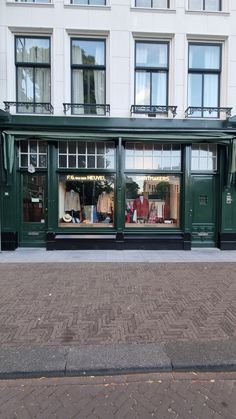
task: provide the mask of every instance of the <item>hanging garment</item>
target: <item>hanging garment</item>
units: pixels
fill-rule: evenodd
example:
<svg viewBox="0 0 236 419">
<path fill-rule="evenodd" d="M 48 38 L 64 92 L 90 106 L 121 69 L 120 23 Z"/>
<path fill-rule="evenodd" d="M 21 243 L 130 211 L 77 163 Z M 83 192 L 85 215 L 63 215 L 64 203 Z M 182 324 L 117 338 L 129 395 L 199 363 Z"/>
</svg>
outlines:
<svg viewBox="0 0 236 419">
<path fill-rule="evenodd" d="M 65 191 L 65 211 L 69 211 L 73 210 L 75 211 L 79 211 L 81 210 L 80 199 L 79 193 L 74 191 L 75 190 Z"/>
</svg>

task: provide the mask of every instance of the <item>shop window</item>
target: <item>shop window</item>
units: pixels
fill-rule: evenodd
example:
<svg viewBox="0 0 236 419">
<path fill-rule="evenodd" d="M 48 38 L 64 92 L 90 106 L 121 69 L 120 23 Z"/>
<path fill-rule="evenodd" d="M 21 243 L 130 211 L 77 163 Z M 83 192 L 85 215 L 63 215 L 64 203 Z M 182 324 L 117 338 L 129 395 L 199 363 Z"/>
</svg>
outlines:
<svg viewBox="0 0 236 419">
<path fill-rule="evenodd" d="M 59 226 L 73 228 L 77 227 L 81 228 L 92 227 L 106 227 L 110 228 L 114 226 L 114 187 L 115 175 L 71 174 L 59 176 Z"/>
<path fill-rule="evenodd" d="M 16 36 L 15 40 L 16 48 L 16 52 L 15 56 L 16 62 L 16 111 L 19 113 L 51 113 L 51 93 L 50 95 L 51 87 L 50 54 L 50 39 L 44 37 L 40 38 Z"/>
<path fill-rule="evenodd" d="M 85 114 L 104 115 L 106 111 L 105 104 L 105 76 L 106 72 L 105 59 L 105 40 L 93 39 L 71 39 L 71 69 L 72 91 L 72 114 L 81 115 Z"/>
<path fill-rule="evenodd" d="M 191 169 L 193 171 L 216 171 L 217 169 L 217 146 L 214 144 L 193 144 L 192 147 Z"/>
<path fill-rule="evenodd" d="M 181 168 L 181 152 L 180 145 L 153 143 L 141 143 L 130 142 L 126 143 L 125 164 L 125 169 L 135 169 L 164 170 L 168 171 L 171 170 L 175 170 L 179 171 Z"/>
<path fill-rule="evenodd" d="M 201 10 L 208 11 L 220 11 L 221 9 L 221 0 L 188 0 L 188 9 L 191 10 L 197 11 Z"/>
<path fill-rule="evenodd" d="M 106 142 L 100 141 L 96 142 L 82 141 L 63 141 L 58 144 L 59 153 L 58 151 L 58 168 L 97 169 L 114 169 L 115 165 L 115 147 L 114 143 L 110 141 Z"/>
<path fill-rule="evenodd" d="M 188 82 L 188 106 L 192 107 L 191 114 L 192 117 L 219 117 L 219 112 L 217 109 L 220 105 L 220 85 L 221 63 L 221 45 L 217 44 L 189 44 L 189 59 Z"/>
<path fill-rule="evenodd" d="M 135 7 L 153 8 L 169 8 L 169 0 L 135 0 Z"/>
<path fill-rule="evenodd" d="M 168 106 L 168 97 L 168 46 L 169 46 L 167 42 L 160 42 L 136 41 L 135 64 L 135 105 L 162 106 Z"/>
<path fill-rule="evenodd" d="M 36 140 L 23 140 L 19 141 L 19 146 L 18 150 L 19 154 L 19 168 L 27 168 L 33 170 L 37 168 L 44 169 L 42 168 L 47 168 L 47 146 L 46 142 L 44 142 Z"/>
<path fill-rule="evenodd" d="M 172 228 L 179 227 L 180 223 L 180 176 L 140 175 L 130 175 L 126 174 L 126 198 L 125 221 L 126 227 L 139 228 L 147 227 L 164 228 Z"/>
</svg>

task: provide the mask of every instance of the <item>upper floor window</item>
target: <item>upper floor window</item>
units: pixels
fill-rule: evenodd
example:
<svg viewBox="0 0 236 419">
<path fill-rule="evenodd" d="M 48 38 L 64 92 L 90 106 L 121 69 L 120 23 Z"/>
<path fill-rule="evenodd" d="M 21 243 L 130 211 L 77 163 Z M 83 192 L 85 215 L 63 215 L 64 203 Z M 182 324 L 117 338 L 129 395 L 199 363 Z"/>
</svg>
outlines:
<svg viewBox="0 0 236 419">
<path fill-rule="evenodd" d="M 40 38 L 16 36 L 15 41 L 15 52 L 16 74 L 16 90 L 17 112 L 24 113 L 49 113 L 47 105 L 50 105 L 51 95 L 50 93 L 51 87 L 50 56 L 50 39 L 45 37 Z"/>
<path fill-rule="evenodd" d="M 195 10 L 214 11 L 220 11 L 221 9 L 221 0 L 188 0 L 188 9 L 191 10 Z"/>
<path fill-rule="evenodd" d="M 99 6 L 106 5 L 106 0 L 70 0 L 71 5 L 72 4 L 81 5 L 97 5 Z"/>
<path fill-rule="evenodd" d="M 163 42 L 141 41 L 136 41 L 135 64 L 135 105 L 163 106 L 167 106 L 168 98 L 168 42 Z"/>
<path fill-rule="evenodd" d="M 156 8 L 168 8 L 170 7 L 169 2 L 170 4 L 169 0 L 135 0 L 135 7 L 139 7 Z"/>
<path fill-rule="evenodd" d="M 105 58 L 105 41 L 100 39 L 72 39 L 71 44 L 71 53 L 72 57 L 71 62 L 72 97 L 72 104 L 77 105 L 72 108 L 72 114 L 98 114 L 103 115 L 105 112 L 105 75 L 106 71 Z"/>
<path fill-rule="evenodd" d="M 217 44 L 191 44 L 190 42 L 189 47 L 188 81 L 188 106 L 197 108 L 191 113 L 193 117 L 219 117 L 219 111 L 212 109 L 204 110 L 204 108 L 216 108 L 220 106 L 220 85 L 221 63 L 221 45 Z"/>
</svg>

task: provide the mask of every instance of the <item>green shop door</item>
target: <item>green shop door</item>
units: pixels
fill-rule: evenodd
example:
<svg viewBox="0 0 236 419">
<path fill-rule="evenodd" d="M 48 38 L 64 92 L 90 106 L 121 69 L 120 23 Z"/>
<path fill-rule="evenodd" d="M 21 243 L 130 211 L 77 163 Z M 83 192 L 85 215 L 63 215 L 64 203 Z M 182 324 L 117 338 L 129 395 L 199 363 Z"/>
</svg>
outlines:
<svg viewBox="0 0 236 419">
<path fill-rule="evenodd" d="M 192 178 L 192 247 L 214 247 L 216 244 L 216 205 L 215 182 L 215 177 L 210 175 L 193 175 Z"/>
<path fill-rule="evenodd" d="M 20 235 L 19 246 L 36 247 L 45 246 L 47 223 L 47 210 L 46 206 L 47 198 L 47 189 L 46 184 L 47 178 L 45 174 L 35 174 L 26 173 L 21 175 L 21 220 Z"/>
</svg>

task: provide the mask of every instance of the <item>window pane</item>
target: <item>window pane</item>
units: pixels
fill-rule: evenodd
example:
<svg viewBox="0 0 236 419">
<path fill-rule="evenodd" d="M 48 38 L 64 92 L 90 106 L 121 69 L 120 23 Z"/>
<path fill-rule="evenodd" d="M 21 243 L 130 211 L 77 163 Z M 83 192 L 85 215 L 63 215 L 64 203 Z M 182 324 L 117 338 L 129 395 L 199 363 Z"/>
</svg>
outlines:
<svg viewBox="0 0 236 419">
<path fill-rule="evenodd" d="M 69 168 L 76 168 L 76 156 L 71 155 L 70 154 L 68 158 L 69 162 Z"/>
<path fill-rule="evenodd" d="M 86 157 L 84 156 L 78 156 L 78 168 L 85 168 L 86 166 Z"/>
<path fill-rule="evenodd" d="M 188 6 L 189 10 L 203 10 L 203 0 L 189 0 L 188 2 Z"/>
<path fill-rule="evenodd" d="M 28 141 L 20 141 L 20 152 L 23 153 L 23 152 L 27 153 L 28 151 Z"/>
<path fill-rule="evenodd" d="M 59 158 L 59 167 L 62 168 L 66 168 L 67 166 L 67 156 L 64 155 L 60 155 Z"/>
<path fill-rule="evenodd" d="M 31 141 L 29 142 L 30 144 L 30 153 L 37 153 L 37 141 Z"/>
<path fill-rule="evenodd" d="M 71 180 L 71 175 L 61 175 L 59 178 L 59 206 L 58 223 L 60 227 L 82 228 L 91 227 L 113 227 L 114 211 L 114 184 L 115 178 L 113 175 L 109 176 L 100 175 L 94 176 L 90 174 L 86 175 L 73 174 L 74 180 Z"/>
<path fill-rule="evenodd" d="M 64 142 L 59 142 L 59 153 L 67 153 L 67 142 L 65 141 L 66 142 L 62 141 Z"/>
<path fill-rule="evenodd" d="M 219 11 L 220 9 L 220 0 L 205 0 L 205 10 L 212 11 Z"/>
<path fill-rule="evenodd" d="M 162 67 L 166 68 L 167 66 L 167 62 L 168 48 L 167 44 L 155 43 L 146 43 L 136 42 L 136 66 L 149 67 Z"/>
<path fill-rule="evenodd" d="M 203 97 L 204 102 L 204 106 L 209 107 L 218 107 L 218 100 L 219 102 L 218 93 L 218 75 L 214 75 L 210 74 L 212 75 L 204 75 L 204 99 Z M 209 117 L 216 117 L 218 116 L 218 112 L 211 112 L 211 113 L 204 111 L 204 116 Z"/>
<path fill-rule="evenodd" d="M 114 160 L 114 156 L 106 156 L 106 164 L 105 168 L 109 169 L 113 169 L 115 166 Z"/>
<path fill-rule="evenodd" d="M 38 147 L 39 153 L 47 153 L 47 144 L 40 141 L 38 143 Z"/>
<path fill-rule="evenodd" d="M 87 167 L 89 168 L 93 168 L 97 167 L 95 165 L 95 157 L 93 156 L 88 156 L 87 161 Z"/>
<path fill-rule="evenodd" d="M 95 143 L 91 142 L 88 142 L 87 145 L 87 153 L 90 154 L 95 154 Z"/>
<path fill-rule="evenodd" d="M 136 105 L 150 105 L 150 73 L 144 72 L 136 71 L 136 99 L 135 101 Z"/>
<path fill-rule="evenodd" d="M 151 7 L 151 0 L 136 0 L 136 7 Z"/>
<path fill-rule="evenodd" d="M 39 167 L 42 168 L 46 168 L 47 166 L 47 156 L 45 155 L 39 155 Z"/>
<path fill-rule="evenodd" d="M 164 107 L 167 103 L 167 75 L 168 74 L 159 72 L 157 73 L 153 73 L 152 76 L 152 105 L 164 105 Z"/>
<path fill-rule="evenodd" d="M 51 86 L 50 77 L 50 70 L 48 67 L 47 69 L 43 68 L 37 69 L 36 67 L 35 72 L 35 102 L 44 102 L 49 103 L 50 101 L 50 84 Z"/>
<path fill-rule="evenodd" d="M 17 68 L 17 99 L 18 101 L 27 102 L 33 102 L 34 100 L 34 93 L 33 74 L 33 70 L 32 68 L 28 68 L 20 67 L 22 68 Z"/>
<path fill-rule="evenodd" d="M 16 37 L 16 58 L 17 62 L 40 63 L 50 63 L 50 40 L 45 38 L 39 39 L 34 38 Z"/>
<path fill-rule="evenodd" d="M 105 152 L 105 146 L 104 142 L 98 142 L 96 143 L 97 147 L 97 153 L 100 154 L 104 154 Z"/>
<path fill-rule="evenodd" d="M 105 45 L 103 41 L 89 40 L 72 40 L 72 64 L 85 65 L 105 65 Z"/>
<path fill-rule="evenodd" d="M 85 154 L 86 152 L 86 143 L 84 142 L 78 142 L 78 154 Z"/>
<path fill-rule="evenodd" d="M 97 156 L 97 168 L 104 168 L 104 157 L 102 156 Z"/>
<path fill-rule="evenodd" d="M 90 0 L 89 3 L 91 5 L 105 5 L 106 3 L 106 1 L 104 0 Z"/>
<path fill-rule="evenodd" d="M 156 8 L 168 8 L 168 0 L 153 0 L 153 7 Z"/>
<path fill-rule="evenodd" d="M 21 157 L 20 160 L 20 167 L 28 167 L 28 155 L 23 154 L 19 157 Z"/>
<path fill-rule="evenodd" d="M 76 142 L 74 141 L 69 141 L 68 144 L 68 153 L 71 154 L 76 154 Z"/>
<path fill-rule="evenodd" d="M 189 48 L 189 68 L 192 69 L 220 69 L 220 46 L 218 45 L 213 46 L 207 45 L 190 45 Z"/>
<path fill-rule="evenodd" d="M 163 227 L 168 228 L 179 227 L 180 199 L 180 178 L 177 176 L 158 176 L 148 175 L 134 176 L 126 175 L 126 206 L 125 215 L 126 227 L 142 228 L 146 225 L 148 227 L 159 228 Z"/>
<path fill-rule="evenodd" d="M 202 75 L 200 74 L 189 74 L 188 77 L 188 106 L 199 107 L 203 106 L 202 105 Z M 201 116 L 201 112 L 196 112 L 191 116 Z"/>
</svg>

